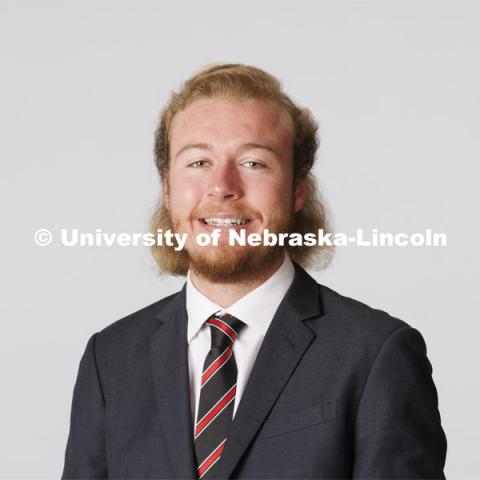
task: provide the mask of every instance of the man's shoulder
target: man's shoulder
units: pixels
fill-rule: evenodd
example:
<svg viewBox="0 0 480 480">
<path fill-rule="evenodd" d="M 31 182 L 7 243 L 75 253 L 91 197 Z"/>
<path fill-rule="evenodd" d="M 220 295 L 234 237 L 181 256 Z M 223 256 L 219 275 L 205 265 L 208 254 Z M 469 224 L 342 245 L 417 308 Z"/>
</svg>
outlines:
<svg viewBox="0 0 480 480">
<path fill-rule="evenodd" d="M 309 323 L 314 329 L 321 328 L 323 333 L 327 330 L 331 332 L 338 332 L 346 336 L 350 336 L 358 331 L 360 337 L 382 337 L 400 328 L 411 328 L 409 324 L 379 308 L 374 307 L 357 299 L 347 296 L 317 281 L 313 276 L 300 266 L 296 265 L 296 288 L 291 289 L 292 302 L 301 308 L 300 304 L 304 302 L 319 302 L 320 315 Z"/>
<path fill-rule="evenodd" d="M 108 325 L 96 334 L 97 338 L 109 343 L 114 342 L 122 342 L 126 341 L 131 342 L 139 338 L 147 336 L 154 332 L 160 325 L 160 315 L 163 310 L 181 294 L 181 290 L 161 299 L 121 318 Z"/>
<path fill-rule="evenodd" d="M 387 312 L 379 308 L 374 307 L 360 300 L 343 294 L 325 285 L 318 283 L 325 313 L 333 313 L 342 318 L 353 318 L 364 321 L 377 321 L 382 320 L 400 326 L 410 326 L 405 322 L 392 316 Z"/>
<path fill-rule="evenodd" d="M 371 343 L 379 345 L 383 343 L 388 337 L 396 331 L 402 329 L 411 329 L 412 327 L 405 321 L 400 319 L 381 309 L 369 305 L 357 299 L 352 298 L 342 294 L 322 284 L 319 284 L 320 301 L 322 306 L 322 315 L 315 324 L 317 328 L 328 329 L 331 333 L 341 336 L 347 337 L 352 341 L 356 341 L 362 343 Z"/>
</svg>

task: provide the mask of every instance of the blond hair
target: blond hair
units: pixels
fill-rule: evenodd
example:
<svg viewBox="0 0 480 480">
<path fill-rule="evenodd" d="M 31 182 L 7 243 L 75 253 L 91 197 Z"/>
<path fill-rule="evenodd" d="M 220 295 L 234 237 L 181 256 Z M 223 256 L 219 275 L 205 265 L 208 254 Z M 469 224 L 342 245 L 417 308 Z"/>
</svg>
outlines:
<svg viewBox="0 0 480 480">
<path fill-rule="evenodd" d="M 230 98 L 238 100 L 259 99 L 272 102 L 280 107 L 286 114 L 292 128 L 293 160 L 294 183 L 307 176 L 307 195 L 304 207 L 294 214 L 292 232 L 303 233 L 316 233 L 320 229 L 330 232 L 327 209 L 318 191 L 315 180 L 311 172 L 319 142 L 317 135 L 318 126 L 309 110 L 298 106 L 284 93 L 277 78 L 256 67 L 239 64 L 218 64 L 204 68 L 184 83 L 180 91 L 174 92 L 161 114 L 159 124 L 155 132 L 155 140 L 154 149 L 155 163 L 162 181 L 167 178 L 169 167 L 169 153 L 171 125 L 175 115 L 197 100 L 208 98 Z M 162 272 L 185 276 L 189 267 L 189 257 L 185 251 L 176 251 L 171 247 L 155 244 L 152 248 L 152 254 Z M 316 245 L 297 247 L 286 246 L 286 250 L 292 260 L 305 267 L 317 266 L 325 267 L 331 259 L 331 249 Z M 173 230 L 171 218 L 161 198 L 151 221 L 151 229 L 154 234 L 159 230 Z"/>
</svg>

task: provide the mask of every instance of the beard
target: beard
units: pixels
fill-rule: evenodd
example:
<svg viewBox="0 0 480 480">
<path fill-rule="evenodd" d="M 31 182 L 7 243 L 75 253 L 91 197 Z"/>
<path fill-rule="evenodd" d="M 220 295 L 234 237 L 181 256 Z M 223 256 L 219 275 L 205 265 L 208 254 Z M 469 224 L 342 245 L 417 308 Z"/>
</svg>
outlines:
<svg viewBox="0 0 480 480">
<path fill-rule="evenodd" d="M 281 261 L 284 255 L 284 247 L 279 245 L 269 246 L 261 245 L 255 246 L 247 245 L 231 245 L 219 242 L 218 246 L 190 248 L 186 247 L 184 251 L 188 258 L 190 269 L 200 276 L 213 283 L 236 283 L 242 281 L 248 281 L 256 279 Z M 268 229 L 270 233 L 291 233 L 294 215 L 292 202 L 287 212 L 277 212 L 263 228 Z M 179 225 L 172 218 L 173 231 L 178 231 Z M 252 216 L 238 212 L 238 217 L 243 218 Z M 208 216 L 203 213 L 202 217 Z M 194 218 L 199 218 L 196 214 Z"/>
</svg>

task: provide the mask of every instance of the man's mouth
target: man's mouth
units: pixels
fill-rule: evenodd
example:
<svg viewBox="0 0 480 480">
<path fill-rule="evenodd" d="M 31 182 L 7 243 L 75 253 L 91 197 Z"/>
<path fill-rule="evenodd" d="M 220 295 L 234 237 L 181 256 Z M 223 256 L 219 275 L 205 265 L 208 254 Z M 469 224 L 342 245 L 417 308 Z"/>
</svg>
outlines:
<svg viewBox="0 0 480 480">
<path fill-rule="evenodd" d="M 250 219 L 233 217 L 229 218 L 208 217 L 201 220 L 205 223 L 210 226 L 216 226 L 223 227 L 221 226 L 240 225 L 244 225 L 250 222 Z"/>
</svg>

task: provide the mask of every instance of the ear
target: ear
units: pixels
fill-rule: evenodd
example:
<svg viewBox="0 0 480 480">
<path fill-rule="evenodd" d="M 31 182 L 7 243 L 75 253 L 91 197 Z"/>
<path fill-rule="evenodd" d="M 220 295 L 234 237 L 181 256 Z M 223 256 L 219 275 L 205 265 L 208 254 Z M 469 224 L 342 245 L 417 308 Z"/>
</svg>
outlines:
<svg viewBox="0 0 480 480">
<path fill-rule="evenodd" d="M 302 209 L 304 205 L 306 200 L 308 187 L 307 182 L 307 175 L 304 175 L 295 182 L 294 212 L 295 213 Z"/>
<path fill-rule="evenodd" d="M 163 198 L 165 206 L 168 211 L 170 211 L 170 194 L 168 176 L 168 172 L 165 172 L 165 173 L 162 179 L 163 194 Z"/>
</svg>

